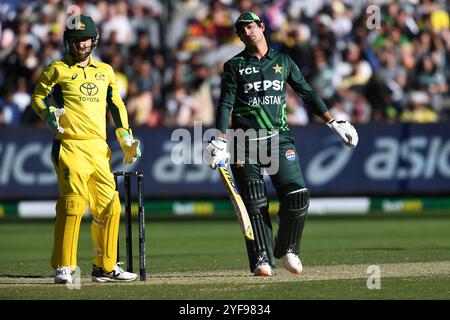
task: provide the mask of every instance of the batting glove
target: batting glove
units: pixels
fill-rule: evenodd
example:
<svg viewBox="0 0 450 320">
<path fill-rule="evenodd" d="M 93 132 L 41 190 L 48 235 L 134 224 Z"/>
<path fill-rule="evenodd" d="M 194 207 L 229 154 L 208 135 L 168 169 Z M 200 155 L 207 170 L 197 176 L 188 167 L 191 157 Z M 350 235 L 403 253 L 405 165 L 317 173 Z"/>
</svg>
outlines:
<svg viewBox="0 0 450 320">
<path fill-rule="evenodd" d="M 206 149 L 205 155 L 205 159 L 208 164 L 211 168 L 216 169 L 221 161 L 226 165 L 225 166 L 229 163 L 230 157 L 230 153 L 227 152 L 227 142 L 224 138 L 219 138 L 209 142 Z"/>
<path fill-rule="evenodd" d="M 355 128 L 349 122 L 345 121 L 336 121 L 334 118 L 328 122 L 327 123 L 328 126 L 340 137 L 342 141 L 346 146 L 351 148 L 355 148 L 358 143 L 359 138 Z"/>
<path fill-rule="evenodd" d="M 137 158 L 141 157 L 141 152 L 139 147 L 140 143 L 138 140 L 134 139 L 132 133 L 131 129 L 118 128 L 115 132 L 121 148 L 124 154 L 123 163 L 127 164 L 131 164 L 136 161 Z"/>
<path fill-rule="evenodd" d="M 53 106 L 49 106 L 49 107 L 42 112 L 41 112 L 40 116 L 42 120 L 46 121 L 52 132 L 57 133 L 63 133 L 64 129 L 59 125 L 59 118 L 65 113 L 65 109 L 63 108 L 60 109 Z"/>
</svg>

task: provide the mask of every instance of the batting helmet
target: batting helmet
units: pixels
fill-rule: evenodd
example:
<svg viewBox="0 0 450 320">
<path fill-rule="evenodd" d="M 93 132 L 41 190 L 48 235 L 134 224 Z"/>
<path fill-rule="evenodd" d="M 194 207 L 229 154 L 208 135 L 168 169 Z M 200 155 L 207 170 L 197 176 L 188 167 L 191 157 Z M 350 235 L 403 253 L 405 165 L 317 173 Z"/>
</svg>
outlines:
<svg viewBox="0 0 450 320">
<path fill-rule="evenodd" d="M 76 62 L 82 61 L 86 59 L 95 49 L 98 43 L 99 36 L 97 28 L 94 22 L 91 17 L 83 15 L 79 15 L 77 16 L 73 16 L 68 19 L 64 33 L 63 38 L 65 48 Z M 80 41 L 80 39 L 91 38 L 92 42 L 90 49 L 82 53 L 78 49 L 78 44 Z"/>
</svg>

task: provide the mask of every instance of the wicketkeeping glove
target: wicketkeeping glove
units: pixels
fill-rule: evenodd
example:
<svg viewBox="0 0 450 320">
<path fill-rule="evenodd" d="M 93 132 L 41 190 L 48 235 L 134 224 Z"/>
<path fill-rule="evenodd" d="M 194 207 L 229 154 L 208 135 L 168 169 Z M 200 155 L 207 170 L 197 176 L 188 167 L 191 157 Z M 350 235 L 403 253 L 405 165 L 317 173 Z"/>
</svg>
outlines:
<svg viewBox="0 0 450 320">
<path fill-rule="evenodd" d="M 355 148 L 358 143 L 359 138 L 355 128 L 348 122 L 346 121 L 336 121 L 334 118 L 328 122 L 327 123 L 327 124 L 341 139 L 346 146 L 351 148 Z"/>
<path fill-rule="evenodd" d="M 139 141 L 134 139 L 132 133 L 131 129 L 118 128 L 115 132 L 121 148 L 124 154 L 123 163 L 128 164 L 132 164 L 138 158 L 142 155 L 139 147 L 140 143 Z"/>
<path fill-rule="evenodd" d="M 40 116 L 42 120 L 46 121 L 52 132 L 59 133 L 63 133 L 64 129 L 59 125 L 59 118 L 65 113 L 65 109 L 63 108 L 60 109 L 53 106 L 49 106 L 49 107 L 42 112 L 41 112 Z"/>
<path fill-rule="evenodd" d="M 205 155 L 204 156 L 205 160 L 211 168 L 216 169 L 220 162 L 224 161 L 225 167 L 229 163 L 230 157 L 230 153 L 227 152 L 227 142 L 224 138 L 219 138 L 209 142 L 205 151 Z"/>
</svg>

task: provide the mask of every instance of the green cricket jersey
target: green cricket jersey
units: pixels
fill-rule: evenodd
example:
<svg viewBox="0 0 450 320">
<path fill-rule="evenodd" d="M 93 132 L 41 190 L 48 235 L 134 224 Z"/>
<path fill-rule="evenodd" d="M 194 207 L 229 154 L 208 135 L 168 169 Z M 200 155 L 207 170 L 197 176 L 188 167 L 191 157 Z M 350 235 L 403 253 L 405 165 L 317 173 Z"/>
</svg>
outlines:
<svg viewBox="0 0 450 320">
<path fill-rule="evenodd" d="M 312 107 L 316 114 L 321 115 L 328 110 L 324 102 L 308 84 L 297 66 L 287 54 L 278 52 L 270 48 L 268 52 L 260 61 L 246 49 L 226 62 L 222 79 L 221 92 L 216 121 L 216 127 L 224 134 L 229 125 L 229 116 L 232 112 L 232 129 L 266 129 L 270 131 L 288 131 L 286 120 L 286 103 L 285 94 L 286 82 L 290 85 L 299 97 L 303 99 L 305 103 Z"/>
</svg>

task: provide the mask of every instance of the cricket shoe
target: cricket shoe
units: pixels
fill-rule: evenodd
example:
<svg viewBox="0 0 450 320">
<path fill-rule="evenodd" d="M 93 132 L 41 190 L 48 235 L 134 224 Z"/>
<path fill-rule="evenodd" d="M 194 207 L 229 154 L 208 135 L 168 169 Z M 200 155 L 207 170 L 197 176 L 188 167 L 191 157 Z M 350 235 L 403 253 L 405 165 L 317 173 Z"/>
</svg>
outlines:
<svg viewBox="0 0 450 320">
<path fill-rule="evenodd" d="M 284 266 L 288 271 L 294 274 L 299 275 L 302 273 L 303 269 L 302 263 L 297 255 L 293 253 L 286 253 L 282 258 Z"/>
<path fill-rule="evenodd" d="M 65 267 L 60 267 L 56 269 L 55 273 L 55 277 L 54 280 L 56 284 L 64 284 L 68 283 L 71 284 L 72 282 L 71 268 L 68 266 L 63 266 Z"/>
<path fill-rule="evenodd" d="M 100 267 L 93 265 L 93 270 L 91 276 L 92 280 L 98 282 L 130 282 L 136 280 L 138 274 L 128 272 L 123 270 L 120 266 L 122 263 L 118 262 L 114 268 L 111 272 L 106 272 Z"/>
<path fill-rule="evenodd" d="M 265 262 L 261 262 L 263 263 L 258 264 L 254 270 L 253 269 L 253 274 L 256 276 L 271 276 L 272 274 L 272 268 L 269 263 Z"/>
</svg>

